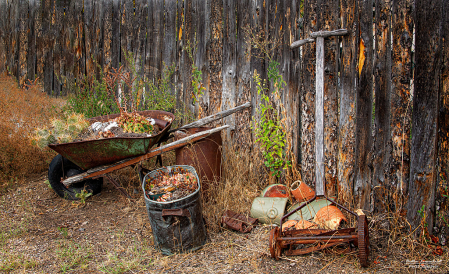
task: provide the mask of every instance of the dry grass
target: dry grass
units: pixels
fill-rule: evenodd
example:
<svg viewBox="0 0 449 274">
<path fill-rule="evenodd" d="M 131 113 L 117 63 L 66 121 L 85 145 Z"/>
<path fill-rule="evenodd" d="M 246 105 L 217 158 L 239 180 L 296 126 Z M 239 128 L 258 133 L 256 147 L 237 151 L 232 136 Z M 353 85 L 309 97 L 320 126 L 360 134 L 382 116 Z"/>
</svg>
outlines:
<svg viewBox="0 0 449 274">
<path fill-rule="evenodd" d="M 232 145 L 228 145 L 225 149 L 226 153 L 223 157 L 223 173 L 221 182 L 211 182 L 207 193 L 202 194 L 209 199 L 203 199 L 203 211 L 209 226 L 214 231 L 218 231 L 221 217 L 226 210 L 231 210 L 238 213 L 247 214 L 250 210 L 253 199 L 258 196 L 263 188 L 268 185 L 267 180 L 268 174 L 261 168 L 262 160 L 256 153 L 250 153 L 246 151 L 238 151 L 236 147 Z"/>
<path fill-rule="evenodd" d="M 38 126 L 46 125 L 51 118 L 58 114 L 64 101 L 61 99 L 50 98 L 44 93 L 39 85 L 33 84 L 27 89 L 18 87 L 17 83 L 12 77 L 2 74 L 0 77 L 0 159 L 0 189 L 13 179 L 26 177 L 28 175 L 40 172 L 48 168 L 49 161 L 56 154 L 49 149 L 41 150 L 35 147 L 31 146 L 28 136 Z"/>
</svg>

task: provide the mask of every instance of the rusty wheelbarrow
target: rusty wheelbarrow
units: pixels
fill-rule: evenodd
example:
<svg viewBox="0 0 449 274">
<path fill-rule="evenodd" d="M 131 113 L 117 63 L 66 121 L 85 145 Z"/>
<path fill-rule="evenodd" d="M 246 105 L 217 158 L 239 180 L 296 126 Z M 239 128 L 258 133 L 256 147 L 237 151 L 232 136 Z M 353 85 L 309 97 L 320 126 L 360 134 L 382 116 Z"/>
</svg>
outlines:
<svg viewBox="0 0 449 274">
<path fill-rule="evenodd" d="M 142 116 L 153 118 L 160 130 L 159 134 L 148 137 L 117 137 L 60 144 L 52 144 L 48 146 L 59 153 L 52 161 L 49 167 L 48 176 L 51 187 L 60 197 L 71 200 L 77 200 L 76 194 L 84 190 L 95 194 L 101 191 L 104 176 L 119 189 L 125 196 L 130 197 L 124 189 L 108 175 L 108 173 L 136 164 L 167 152 L 198 141 L 212 134 L 228 127 L 227 125 L 194 134 L 168 144 L 152 149 L 154 145 L 168 140 L 173 137 L 170 133 L 204 125 L 220 119 L 248 107 L 252 104 L 248 103 L 204 118 L 174 130 L 169 130 L 175 118 L 173 114 L 162 111 L 145 111 L 139 112 Z M 116 114 L 91 118 L 89 122 L 93 123 L 98 121 L 103 122 L 119 116 Z"/>
</svg>

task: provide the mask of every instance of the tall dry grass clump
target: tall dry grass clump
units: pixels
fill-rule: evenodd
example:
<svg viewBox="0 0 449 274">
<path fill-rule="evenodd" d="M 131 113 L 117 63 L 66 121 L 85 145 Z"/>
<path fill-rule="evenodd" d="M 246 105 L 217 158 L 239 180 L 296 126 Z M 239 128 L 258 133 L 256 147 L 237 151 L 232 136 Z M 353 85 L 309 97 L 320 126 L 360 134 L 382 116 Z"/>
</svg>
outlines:
<svg viewBox="0 0 449 274">
<path fill-rule="evenodd" d="M 55 153 L 48 148 L 41 150 L 30 144 L 29 134 L 32 134 L 35 128 L 48 125 L 51 119 L 58 116 L 64 103 L 63 99 L 50 98 L 42 91 L 42 87 L 35 83 L 31 83 L 20 89 L 14 78 L 4 74 L 0 76 L 0 170 L 0 190 L 4 184 L 12 179 L 16 179 L 25 177 L 31 174 L 41 172 L 47 169 L 49 162 Z"/>
<path fill-rule="evenodd" d="M 250 213 L 252 203 L 255 197 L 259 196 L 264 188 L 269 185 L 269 171 L 264 165 L 264 160 L 260 152 L 255 149 L 251 151 L 241 149 L 239 150 L 236 144 L 226 143 L 222 149 L 227 152 L 224 154 L 222 163 L 223 167 L 223 174 L 220 182 L 209 183 L 207 193 L 203 193 L 203 213 L 206 218 L 208 226 L 211 230 L 215 231 L 219 230 L 222 216 L 225 210 L 229 210 L 246 215 Z"/>
</svg>

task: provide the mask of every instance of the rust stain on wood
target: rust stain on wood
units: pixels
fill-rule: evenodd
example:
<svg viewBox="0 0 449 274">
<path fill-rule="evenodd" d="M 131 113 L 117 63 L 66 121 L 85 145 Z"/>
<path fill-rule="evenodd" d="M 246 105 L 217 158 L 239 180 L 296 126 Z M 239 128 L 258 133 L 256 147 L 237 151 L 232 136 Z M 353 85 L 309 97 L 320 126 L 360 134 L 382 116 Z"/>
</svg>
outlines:
<svg viewBox="0 0 449 274">
<path fill-rule="evenodd" d="M 364 39 L 360 39 L 359 46 L 359 64 L 358 62 L 359 76 L 360 76 L 364 65 L 365 63 L 365 44 L 363 40 Z"/>
</svg>

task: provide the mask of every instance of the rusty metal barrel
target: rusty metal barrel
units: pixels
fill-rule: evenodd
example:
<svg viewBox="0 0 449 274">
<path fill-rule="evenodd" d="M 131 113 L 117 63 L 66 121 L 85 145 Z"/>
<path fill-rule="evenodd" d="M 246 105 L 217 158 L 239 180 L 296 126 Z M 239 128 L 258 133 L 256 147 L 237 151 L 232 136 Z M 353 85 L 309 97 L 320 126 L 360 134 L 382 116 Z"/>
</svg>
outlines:
<svg viewBox="0 0 449 274">
<path fill-rule="evenodd" d="M 196 250 L 202 247 L 206 241 L 206 230 L 202 214 L 200 195 L 201 185 L 196 171 L 193 167 L 185 165 L 177 165 L 160 168 L 151 172 L 144 176 L 142 185 L 147 211 L 149 218 L 156 248 L 160 250 L 163 255 L 171 255 L 177 253 L 183 253 Z M 168 173 L 177 168 L 181 168 L 195 175 L 198 183 L 198 187 L 196 191 L 185 197 L 173 201 L 165 202 L 159 202 L 149 199 L 146 195 L 145 185 L 160 174 L 160 170 Z"/>
<path fill-rule="evenodd" d="M 194 144 L 185 146 L 175 150 L 176 158 L 176 165 L 189 165 L 195 167 L 201 180 L 203 189 L 203 194 L 207 195 L 208 189 L 210 183 L 221 181 L 222 167 L 221 163 L 222 161 L 222 156 L 221 149 L 222 143 L 221 132 L 217 132 L 204 139 L 194 143 Z M 179 139 L 187 136 L 193 134 L 207 130 L 212 129 L 211 127 L 197 127 L 195 128 L 186 129 L 185 132 L 175 136 L 175 139 Z"/>
</svg>

